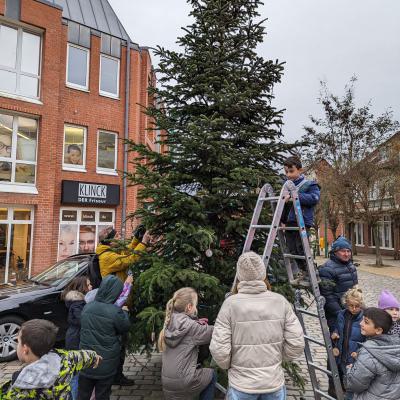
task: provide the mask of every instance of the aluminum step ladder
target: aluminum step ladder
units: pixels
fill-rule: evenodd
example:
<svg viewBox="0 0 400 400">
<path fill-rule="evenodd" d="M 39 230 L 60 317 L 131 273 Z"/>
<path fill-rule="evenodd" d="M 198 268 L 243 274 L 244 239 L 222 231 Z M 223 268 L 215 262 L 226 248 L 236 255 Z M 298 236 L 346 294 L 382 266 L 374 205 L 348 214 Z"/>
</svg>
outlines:
<svg viewBox="0 0 400 400">
<path fill-rule="evenodd" d="M 250 251 L 257 230 L 268 230 L 268 236 L 262 257 L 267 269 L 269 264 L 274 244 L 277 238 L 282 252 L 289 281 L 293 285 L 297 285 L 294 308 L 297 316 L 303 328 L 305 341 L 305 357 L 311 382 L 316 400 L 327 399 L 332 400 L 336 399 L 321 389 L 316 374 L 317 370 L 322 372 L 333 380 L 337 400 L 343 400 L 344 396 L 335 359 L 332 350 L 332 344 L 324 310 L 325 299 L 321 296 L 316 272 L 299 199 L 298 189 L 292 181 L 287 181 L 283 186 L 279 196 L 276 196 L 271 184 L 264 185 L 260 191 L 246 239 L 243 252 Z M 317 311 L 312 312 L 302 306 L 302 294 L 299 282 L 294 280 L 291 261 L 298 259 L 306 262 L 310 282 L 307 287 L 312 293 L 315 299 Z M 305 256 L 289 254 L 286 248 L 284 234 L 285 230 L 299 231 Z M 287 196 L 291 197 L 298 227 L 283 227 L 280 222 L 285 205 L 285 200 Z M 311 352 L 310 343 L 316 344 L 326 349 L 329 366 L 329 370 L 315 363 Z M 323 341 L 308 335 L 303 315 L 318 319 L 322 334 Z M 261 212 L 268 201 L 274 214 L 271 225 L 263 225 L 259 224 Z M 236 276 L 231 290 L 235 288 L 237 281 Z"/>
</svg>

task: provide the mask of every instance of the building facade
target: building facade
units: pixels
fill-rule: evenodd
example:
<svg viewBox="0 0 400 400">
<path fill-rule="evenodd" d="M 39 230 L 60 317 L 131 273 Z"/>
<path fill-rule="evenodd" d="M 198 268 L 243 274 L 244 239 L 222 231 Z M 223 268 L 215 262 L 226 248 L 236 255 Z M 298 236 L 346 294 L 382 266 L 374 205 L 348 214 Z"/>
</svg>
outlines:
<svg viewBox="0 0 400 400">
<path fill-rule="evenodd" d="M 126 187 L 120 172 L 131 168 L 125 150 L 124 139 L 145 143 L 155 149 L 155 137 L 146 132 L 148 122 L 139 105 L 148 105 L 147 89 L 153 73 L 149 51 L 132 42 L 107 0 L 0 0 L 0 283 L 10 282 L 20 270 L 29 275 L 35 275 L 56 261 L 73 254 L 93 251 L 104 228 L 112 226 L 124 233 L 130 234 L 132 226 L 124 223 L 126 214 L 136 209 L 136 188 Z"/>
</svg>

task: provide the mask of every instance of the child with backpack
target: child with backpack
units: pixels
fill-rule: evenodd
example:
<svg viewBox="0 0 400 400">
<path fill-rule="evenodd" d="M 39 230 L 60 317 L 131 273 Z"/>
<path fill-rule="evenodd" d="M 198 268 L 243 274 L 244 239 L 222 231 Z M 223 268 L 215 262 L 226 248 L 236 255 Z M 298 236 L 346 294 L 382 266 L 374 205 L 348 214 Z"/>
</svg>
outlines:
<svg viewBox="0 0 400 400">
<path fill-rule="evenodd" d="M 363 318 L 361 322 L 361 332 L 367 339 L 361 348 L 354 364 L 349 366 L 346 378 L 346 382 L 347 390 L 354 393 L 354 400 L 396 400 L 400 399 L 400 338 L 396 335 L 387 335 L 392 325 L 392 319 L 388 313 L 378 308 L 371 307 L 365 310 Z"/>
<path fill-rule="evenodd" d="M 343 300 L 347 308 L 339 312 L 336 325 L 336 328 L 331 337 L 334 343 L 333 354 L 335 355 L 338 368 L 342 383 L 343 383 L 343 377 L 346 375 L 348 366 L 353 364 L 357 357 L 357 353 L 361 345 L 361 343 L 365 341 L 365 337 L 361 333 L 361 328 L 360 324 L 363 317 L 363 313 L 362 309 L 364 305 L 362 291 L 357 288 L 352 288 L 347 291 Z M 345 399 L 350 400 L 354 397 L 351 392 L 346 392 Z"/>
<path fill-rule="evenodd" d="M 214 326 L 209 326 L 205 320 L 197 320 L 197 311 L 198 295 L 194 289 L 187 287 L 177 290 L 167 304 L 164 325 L 159 337 L 158 345 L 162 355 L 162 383 L 165 400 L 189 400 L 199 395 L 199 400 L 214 400 L 216 377 L 215 371 L 210 368 L 201 368 L 198 364 L 198 347 L 210 343 Z"/>
<path fill-rule="evenodd" d="M 400 336 L 400 313 L 399 315 L 400 304 L 396 297 L 388 290 L 383 290 L 380 295 L 378 299 L 378 308 L 379 308 L 387 312 L 392 318 L 393 325 L 388 333 L 390 335 L 395 335 Z"/>
<path fill-rule="evenodd" d="M 0 400 L 23 400 L 33 399 L 38 400 L 61 399 L 70 399 L 70 384 L 74 376 L 82 370 L 88 368 L 97 368 L 101 358 L 95 351 L 88 351 L 84 350 L 78 351 L 52 350 L 56 340 L 58 329 L 52 322 L 46 320 L 34 319 L 22 324 L 18 337 L 17 354 L 20 361 L 26 364 L 21 370 L 14 373 L 11 380 L 0 386 Z"/>
<path fill-rule="evenodd" d="M 65 348 L 68 350 L 79 350 L 81 322 L 81 314 L 83 309 L 86 304 L 85 300 L 85 296 L 92 288 L 90 281 L 86 276 L 81 276 L 74 278 L 63 292 L 61 298 L 63 299 L 68 310 L 68 326 L 65 338 Z M 71 380 L 71 392 L 72 400 L 76 400 L 78 393 L 78 374 Z"/>
</svg>

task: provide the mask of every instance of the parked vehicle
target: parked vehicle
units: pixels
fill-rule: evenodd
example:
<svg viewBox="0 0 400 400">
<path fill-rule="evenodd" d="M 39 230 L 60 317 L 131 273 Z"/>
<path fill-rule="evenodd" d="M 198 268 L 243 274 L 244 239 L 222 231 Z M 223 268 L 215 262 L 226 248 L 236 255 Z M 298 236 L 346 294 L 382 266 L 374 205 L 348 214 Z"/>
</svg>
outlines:
<svg viewBox="0 0 400 400">
<path fill-rule="evenodd" d="M 67 326 L 67 309 L 60 296 L 62 291 L 74 277 L 87 274 L 87 269 L 91 254 L 85 254 L 72 256 L 58 263 L 41 273 L 13 287 L 6 285 L 0 288 L 0 362 L 9 361 L 16 359 L 17 337 L 22 323 L 30 319 L 38 318 L 50 320 L 59 327 L 58 338 L 60 341 L 64 339 Z"/>
</svg>

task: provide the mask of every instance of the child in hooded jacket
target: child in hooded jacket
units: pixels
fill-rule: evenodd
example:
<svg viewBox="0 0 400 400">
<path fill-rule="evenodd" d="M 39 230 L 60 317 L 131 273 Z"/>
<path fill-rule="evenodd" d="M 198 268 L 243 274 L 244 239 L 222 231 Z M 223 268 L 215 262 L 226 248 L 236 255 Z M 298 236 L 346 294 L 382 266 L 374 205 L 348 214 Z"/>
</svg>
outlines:
<svg viewBox="0 0 400 400">
<path fill-rule="evenodd" d="M 339 312 L 335 330 L 331 335 L 334 345 L 333 354 L 335 355 L 340 377 L 342 382 L 347 371 L 347 367 L 355 362 L 361 343 L 365 341 L 365 337 L 361 333 L 361 328 L 360 324 L 363 317 L 363 313 L 362 309 L 364 305 L 362 291 L 356 287 L 348 290 L 344 296 L 344 302 L 346 306 L 346 309 Z M 350 400 L 354 397 L 351 392 L 346 392 L 345 399 Z"/>
<path fill-rule="evenodd" d="M 158 343 L 160 351 L 162 351 L 162 383 L 165 400 L 189 400 L 198 395 L 200 400 L 213 400 L 216 380 L 216 375 L 213 369 L 198 367 L 198 347 L 210 343 L 214 326 L 210 326 L 203 320 L 197 320 L 197 308 L 198 296 L 194 289 L 187 287 L 177 290 L 167 304 L 164 327 L 160 334 Z"/>
<path fill-rule="evenodd" d="M 392 318 L 393 323 L 391 328 L 388 333 L 390 335 L 395 335 L 400 336 L 400 315 L 399 311 L 400 307 L 400 304 L 396 297 L 388 290 L 382 290 L 382 291 L 378 299 L 378 308 L 386 311 Z"/>
</svg>

